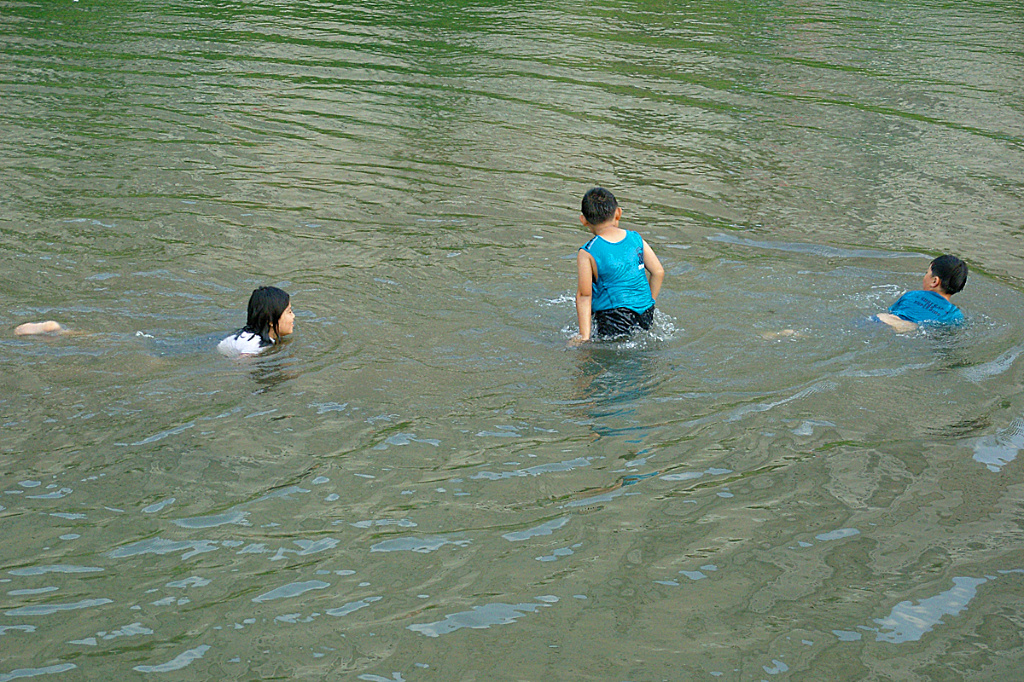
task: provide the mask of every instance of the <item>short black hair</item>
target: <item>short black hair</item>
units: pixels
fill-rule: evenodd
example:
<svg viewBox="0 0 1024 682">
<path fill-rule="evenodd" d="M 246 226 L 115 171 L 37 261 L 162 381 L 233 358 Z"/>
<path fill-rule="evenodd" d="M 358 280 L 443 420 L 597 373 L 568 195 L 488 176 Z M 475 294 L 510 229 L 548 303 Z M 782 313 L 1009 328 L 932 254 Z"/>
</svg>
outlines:
<svg viewBox="0 0 1024 682">
<path fill-rule="evenodd" d="M 600 225 L 613 217 L 618 206 L 615 196 L 609 191 L 602 187 L 595 187 L 586 192 L 581 203 L 581 212 L 588 224 L 593 225 Z"/>
<path fill-rule="evenodd" d="M 934 259 L 930 265 L 932 275 L 939 278 L 943 291 L 947 294 L 952 295 L 961 291 L 965 286 L 968 274 L 968 266 L 964 261 L 955 256 L 947 254 Z"/>
</svg>

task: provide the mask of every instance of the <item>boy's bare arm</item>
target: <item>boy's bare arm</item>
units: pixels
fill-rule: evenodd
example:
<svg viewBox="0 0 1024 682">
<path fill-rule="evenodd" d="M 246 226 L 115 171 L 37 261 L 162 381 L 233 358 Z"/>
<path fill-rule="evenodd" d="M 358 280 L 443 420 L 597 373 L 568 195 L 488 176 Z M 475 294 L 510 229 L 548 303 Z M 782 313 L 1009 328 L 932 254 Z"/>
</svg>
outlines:
<svg viewBox="0 0 1024 682">
<path fill-rule="evenodd" d="M 579 333 L 574 341 L 586 341 L 590 339 L 591 333 L 592 298 L 592 286 L 594 278 L 594 265 L 591 255 L 581 249 L 577 252 L 577 282 L 576 305 Z"/>
<path fill-rule="evenodd" d="M 905 320 L 890 313 L 878 313 L 876 316 L 878 320 L 890 326 L 897 332 L 902 333 L 916 330 L 918 326 L 916 323 Z"/>
<path fill-rule="evenodd" d="M 656 302 L 664 277 L 664 269 L 658 258 L 648 243 L 644 239 L 643 244 L 644 265 L 646 269 L 652 297 Z"/>
<path fill-rule="evenodd" d="M 60 324 L 52 320 L 34 323 L 24 323 L 15 328 L 15 335 L 28 335 L 51 334 L 60 333 L 66 331 Z"/>
</svg>

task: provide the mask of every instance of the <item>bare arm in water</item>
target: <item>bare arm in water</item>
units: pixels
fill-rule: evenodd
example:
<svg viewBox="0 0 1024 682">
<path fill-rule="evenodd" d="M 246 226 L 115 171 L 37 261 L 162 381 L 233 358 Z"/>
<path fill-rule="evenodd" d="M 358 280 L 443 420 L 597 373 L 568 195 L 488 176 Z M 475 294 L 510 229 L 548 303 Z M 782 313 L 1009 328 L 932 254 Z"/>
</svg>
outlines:
<svg viewBox="0 0 1024 682">
<path fill-rule="evenodd" d="M 901 333 L 910 332 L 915 330 L 919 327 L 916 323 L 905 320 L 890 313 L 876 313 L 877 319 L 893 328 L 896 332 Z"/>
<path fill-rule="evenodd" d="M 14 333 L 19 336 L 26 335 L 55 334 L 63 333 L 67 331 L 57 322 L 52 320 L 48 320 L 43 322 L 25 323 L 17 326 Z"/>
</svg>

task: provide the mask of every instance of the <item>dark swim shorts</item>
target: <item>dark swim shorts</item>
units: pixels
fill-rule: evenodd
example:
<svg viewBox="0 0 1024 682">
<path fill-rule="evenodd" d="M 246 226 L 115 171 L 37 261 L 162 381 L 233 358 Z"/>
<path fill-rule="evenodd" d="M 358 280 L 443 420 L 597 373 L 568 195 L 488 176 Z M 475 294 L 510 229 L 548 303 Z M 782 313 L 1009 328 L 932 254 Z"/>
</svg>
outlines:
<svg viewBox="0 0 1024 682">
<path fill-rule="evenodd" d="M 597 311 L 593 313 L 596 329 L 596 337 L 612 337 L 628 335 L 640 329 L 649 330 L 653 321 L 655 306 L 652 306 L 641 314 L 629 308 L 617 308 Z"/>
</svg>

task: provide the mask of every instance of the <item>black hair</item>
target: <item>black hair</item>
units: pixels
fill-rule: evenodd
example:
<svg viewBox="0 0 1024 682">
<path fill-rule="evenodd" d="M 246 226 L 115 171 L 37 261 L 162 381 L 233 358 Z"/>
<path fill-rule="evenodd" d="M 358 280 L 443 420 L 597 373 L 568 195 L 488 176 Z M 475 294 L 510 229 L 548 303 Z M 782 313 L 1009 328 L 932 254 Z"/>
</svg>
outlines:
<svg viewBox="0 0 1024 682">
<path fill-rule="evenodd" d="M 284 291 L 274 286 L 263 286 L 253 290 L 248 303 L 246 326 L 239 333 L 248 332 L 260 337 L 260 346 L 274 345 L 275 341 L 269 334 L 273 328 L 274 337 L 281 338 L 278 329 L 278 322 L 290 303 L 290 296 Z"/>
<path fill-rule="evenodd" d="M 616 199 L 612 193 L 603 187 L 595 187 L 586 192 L 581 203 L 581 212 L 588 224 L 593 225 L 600 225 L 613 217 L 618 206 Z"/>
<path fill-rule="evenodd" d="M 932 275 L 938 277 L 942 288 L 945 293 L 951 295 L 958 293 L 964 288 L 968 274 L 968 265 L 956 256 L 947 254 L 934 259 L 930 265 Z"/>
</svg>

